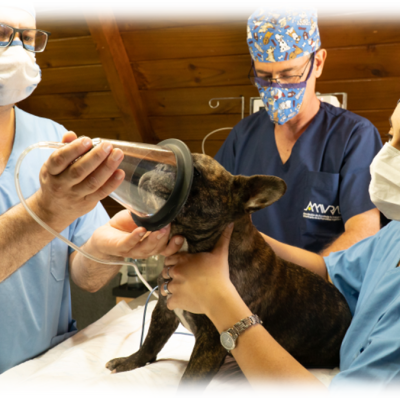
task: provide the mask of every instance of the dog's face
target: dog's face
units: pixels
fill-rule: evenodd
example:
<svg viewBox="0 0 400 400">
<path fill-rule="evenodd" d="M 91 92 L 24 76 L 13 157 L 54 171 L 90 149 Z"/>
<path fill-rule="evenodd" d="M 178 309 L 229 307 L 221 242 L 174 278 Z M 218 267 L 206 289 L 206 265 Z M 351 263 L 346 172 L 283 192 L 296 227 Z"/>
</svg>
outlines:
<svg viewBox="0 0 400 400">
<path fill-rule="evenodd" d="M 188 238 L 192 236 L 198 239 L 205 238 L 216 231 L 220 231 L 228 224 L 240 218 L 247 213 L 250 214 L 267 206 L 278 200 L 286 192 L 286 183 L 278 177 L 258 175 L 250 177 L 234 176 L 227 171 L 216 161 L 211 157 L 200 154 L 193 154 L 194 177 L 190 193 L 184 206 L 173 222 L 173 234 L 182 234 Z M 159 200 L 166 201 L 173 188 L 176 171 L 170 167 L 161 167 L 144 175 L 139 184 L 142 195 L 148 203 Z"/>
</svg>

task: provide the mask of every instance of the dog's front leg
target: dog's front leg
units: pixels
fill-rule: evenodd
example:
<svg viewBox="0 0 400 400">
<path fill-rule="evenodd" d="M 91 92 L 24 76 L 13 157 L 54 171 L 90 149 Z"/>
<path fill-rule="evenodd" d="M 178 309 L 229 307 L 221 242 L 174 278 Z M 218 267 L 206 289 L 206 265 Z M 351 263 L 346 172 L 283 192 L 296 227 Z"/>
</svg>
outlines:
<svg viewBox="0 0 400 400">
<path fill-rule="evenodd" d="M 216 374 L 222 365 L 227 354 L 227 352 L 222 346 L 220 342 L 220 338 L 218 333 L 214 326 L 213 326 L 211 322 L 205 324 L 201 327 L 196 335 L 196 341 L 190 360 L 181 380 L 179 389 L 192 387 L 193 385 L 200 389 L 204 389 Z"/>
<path fill-rule="evenodd" d="M 166 306 L 165 298 L 160 297 L 152 315 L 151 321 L 148 333 L 142 347 L 135 353 L 128 357 L 117 358 L 110 361 L 106 364 L 107 368 L 114 372 L 120 372 L 132 370 L 144 366 L 148 363 L 155 361 L 158 354 L 164 346 L 170 337 L 175 331 L 179 324 L 179 320 L 174 312 L 169 310 Z"/>
</svg>

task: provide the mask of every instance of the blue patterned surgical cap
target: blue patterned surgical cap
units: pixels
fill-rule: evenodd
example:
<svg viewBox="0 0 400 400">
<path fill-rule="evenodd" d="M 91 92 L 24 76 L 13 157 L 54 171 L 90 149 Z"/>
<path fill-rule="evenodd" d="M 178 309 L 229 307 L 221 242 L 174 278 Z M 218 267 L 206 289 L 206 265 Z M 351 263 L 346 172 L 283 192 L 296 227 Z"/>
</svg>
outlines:
<svg viewBox="0 0 400 400">
<path fill-rule="evenodd" d="M 256 61 L 265 62 L 278 62 L 285 61 L 308 55 L 318 50 L 321 44 L 317 22 L 317 13 L 315 9 L 258 9 L 249 18 L 247 28 L 247 41 L 252 59 Z"/>
</svg>

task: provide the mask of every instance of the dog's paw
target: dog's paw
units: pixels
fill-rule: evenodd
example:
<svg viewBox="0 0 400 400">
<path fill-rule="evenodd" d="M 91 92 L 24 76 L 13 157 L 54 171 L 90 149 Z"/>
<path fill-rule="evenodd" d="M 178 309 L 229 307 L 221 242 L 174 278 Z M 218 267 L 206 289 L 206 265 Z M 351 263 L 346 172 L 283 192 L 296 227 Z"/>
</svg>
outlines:
<svg viewBox="0 0 400 400">
<path fill-rule="evenodd" d="M 120 358 L 116 358 L 111 360 L 106 364 L 106 368 L 108 368 L 113 373 L 129 371 L 137 368 L 141 365 L 137 365 L 137 363 L 130 357 L 122 357 Z"/>
</svg>

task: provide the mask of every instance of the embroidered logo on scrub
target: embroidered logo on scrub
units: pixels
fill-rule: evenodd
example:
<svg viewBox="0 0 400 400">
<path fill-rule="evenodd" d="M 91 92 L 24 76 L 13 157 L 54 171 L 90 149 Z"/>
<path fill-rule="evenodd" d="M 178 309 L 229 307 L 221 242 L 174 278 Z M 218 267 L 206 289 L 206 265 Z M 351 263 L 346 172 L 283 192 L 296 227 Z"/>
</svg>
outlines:
<svg viewBox="0 0 400 400">
<path fill-rule="evenodd" d="M 314 220 L 337 221 L 341 221 L 342 219 L 339 206 L 328 205 L 328 206 L 321 204 L 314 203 L 310 201 L 306 208 L 303 211 L 303 218 L 316 219 Z"/>
</svg>

